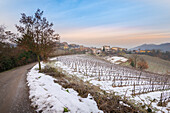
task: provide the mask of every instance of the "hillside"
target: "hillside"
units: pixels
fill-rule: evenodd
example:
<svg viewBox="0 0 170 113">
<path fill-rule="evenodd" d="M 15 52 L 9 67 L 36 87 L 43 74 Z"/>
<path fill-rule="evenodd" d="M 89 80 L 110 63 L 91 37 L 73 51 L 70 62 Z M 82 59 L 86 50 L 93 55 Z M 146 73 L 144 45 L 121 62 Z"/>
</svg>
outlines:
<svg viewBox="0 0 170 113">
<path fill-rule="evenodd" d="M 170 73 L 169 71 L 170 67 L 170 61 L 164 60 L 157 57 L 154 57 L 146 55 L 138 55 L 138 56 L 143 58 L 144 59 L 148 62 L 149 68 L 146 70 L 148 71 L 161 74 L 166 74 L 167 72 Z M 125 57 L 131 57 L 131 54 L 126 54 Z"/>
<path fill-rule="evenodd" d="M 129 49 L 132 50 L 139 50 L 137 49 L 145 50 L 149 50 L 158 49 L 164 51 L 170 51 L 170 43 L 166 43 L 158 45 L 154 44 L 145 44 Z"/>
</svg>

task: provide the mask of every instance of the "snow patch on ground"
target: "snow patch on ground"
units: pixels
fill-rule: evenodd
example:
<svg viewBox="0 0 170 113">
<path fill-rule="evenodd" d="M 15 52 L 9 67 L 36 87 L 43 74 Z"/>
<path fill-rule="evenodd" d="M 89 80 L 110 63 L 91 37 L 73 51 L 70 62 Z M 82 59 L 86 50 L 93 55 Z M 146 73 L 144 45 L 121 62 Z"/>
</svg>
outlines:
<svg viewBox="0 0 170 113">
<path fill-rule="evenodd" d="M 119 64 L 123 62 L 126 62 L 128 59 L 124 57 L 115 56 L 111 57 L 108 56 L 103 58 L 110 62 L 114 64 Z"/>
<path fill-rule="evenodd" d="M 91 113 L 89 112 L 98 113 L 102 113 L 102 111 L 98 109 L 96 102 L 94 100 L 90 94 L 89 94 L 87 98 L 81 98 L 75 90 L 68 88 L 70 89 L 61 88 L 63 87 L 53 81 L 56 80 L 56 79 L 48 75 L 43 74 L 38 72 L 38 64 L 37 64 L 28 72 L 27 77 L 28 85 L 30 90 L 29 93 L 30 94 L 29 97 L 30 98 L 32 103 L 30 104 L 34 107 L 37 108 L 37 112 L 42 111 L 45 113 L 63 113 L 64 109 L 64 108 L 68 109 L 70 113 Z M 46 66 L 44 65 L 46 64 L 42 64 L 42 67 Z"/>
</svg>

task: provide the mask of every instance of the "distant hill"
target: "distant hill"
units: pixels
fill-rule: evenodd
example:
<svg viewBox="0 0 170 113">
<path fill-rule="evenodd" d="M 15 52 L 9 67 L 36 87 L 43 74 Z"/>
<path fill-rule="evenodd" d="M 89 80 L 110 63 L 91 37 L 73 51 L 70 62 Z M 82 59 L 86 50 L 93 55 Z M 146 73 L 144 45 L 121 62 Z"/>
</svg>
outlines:
<svg viewBox="0 0 170 113">
<path fill-rule="evenodd" d="M 145 50 L 151 50 L 155 49 L 158 50 L 158 49 L 162 51 L 170 51 L 170 43 L 164 43 L 159 45 L 153 44 L 145 44 L 129 49 L 132 50 L 140 50 L 138 49 Z"/>
</svg>

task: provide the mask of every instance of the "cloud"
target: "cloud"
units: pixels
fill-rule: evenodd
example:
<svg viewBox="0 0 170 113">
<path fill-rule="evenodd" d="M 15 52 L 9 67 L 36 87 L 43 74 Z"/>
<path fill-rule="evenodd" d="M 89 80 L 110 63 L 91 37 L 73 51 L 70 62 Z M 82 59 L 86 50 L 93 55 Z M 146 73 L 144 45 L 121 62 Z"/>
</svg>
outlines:
<svg viewBox="0 0 170 113">
<path fill-rule="evenodd" d="M 75 29 L 71 31 L 65 32 L 62 35 L 61 33 L 62 39 L 62 40 L 66 40 L 70 42 L 75 42 L 87 45 L 93 45 L 102 46 L 103 44 L 107 44 L 111 45 L 128 47 L 132 47 L 132 45 L 134 45 L 139 44 L 143 42 L 144 43 L 160 43 L 168 41 L 170 41 L 170 34 L 168 30 L 167 31 L 158 29 L 150 29 L 142 28 L 128 27 L 124 27 L 116 26 L 118 27 L 104 26 L 99 26 L 95 27 L 92 27 L 79 29 Z"/>
</svg>

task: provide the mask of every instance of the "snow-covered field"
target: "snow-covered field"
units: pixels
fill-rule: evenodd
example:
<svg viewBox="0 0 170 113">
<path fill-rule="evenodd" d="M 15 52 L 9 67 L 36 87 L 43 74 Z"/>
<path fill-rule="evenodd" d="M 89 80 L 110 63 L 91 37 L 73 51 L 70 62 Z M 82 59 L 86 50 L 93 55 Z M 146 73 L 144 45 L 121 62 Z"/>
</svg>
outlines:
<svg viewBox="0 0 170 113">
<path fill-rule="evenodd" d="M 96 102 L 93 99 L 90 94 L 89 94 L 87 98 L 81 98 L 75 90 L 68 88 L 70 89 L 61 88 L 63 87 L 53 81 L 56 80 L 56 79 L 48 75 L 42 74 L 44 73 L 39 73 L 37 69 L 38 69 L 38 65 L 35 65 L 30 71 L 27 75 L 28 75 L 27 79 L 29 88 L 30 89 L 29 94 L 30 94 L 29 97 L 31 100 L 31 105 L 36 108 L 37 112 L 43 111 L 41 112 L 46 113 L 63 113 L 63 112 L 68 110 L 71 113 L 102 113 L 102 111 L 98 109 Z M 43 67 L 46 65 L 44 64 L 41 66 Z"/>
<path fill-rule="evenodd" d="M 167 76 L 162 76 L 154 74 L 143 72 L 142 73 L 139 71 L 128 68 L 122 67 L 118 65 L 111 64 L 109 63 L 94 57 L 85 55 L 70 55 L 66 56 L 61 56 L 56 58 L 50 59 L 54 61 L 51 65 L 62 70 L 62 72 L 68 75 L 73 75 L 78 77 L 85 81 L 88 81 L 94 85 L 100 86 L 100 88 L 108 92 L 116 92 L 117 95 L 122 95 L 123 98 L 125 94 L 126 96 L 129 100 L 134 100 L 135 103 L 138 104 L 142 103 L 143 106 L 144 104 L 149 105 L 152 100 L 156 100 L 152 103 L 152 108 L 155 108 L 161 111 L 168 112 L 168 109 L 170 109 L 170 102 L 168 103 L 166 107 L 161 107 L 157 106 L 157 105 L 160 100 L 161 92 L 163 96 L 161 100 L 167 100 L 170 96 L 170 78 Z M 137 96 L 132 96 L 132 94 L 134 94 Z"/>
<path fill-rule="evenodd" d="M 103 58 L 114 64 L 119 64 L 123 62 L 126 62 L 128 59 L 124 57 L 114 56 L 110 57 L 108 56 Z"/>
</svg>

